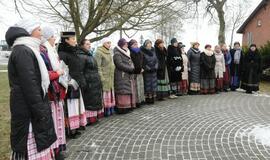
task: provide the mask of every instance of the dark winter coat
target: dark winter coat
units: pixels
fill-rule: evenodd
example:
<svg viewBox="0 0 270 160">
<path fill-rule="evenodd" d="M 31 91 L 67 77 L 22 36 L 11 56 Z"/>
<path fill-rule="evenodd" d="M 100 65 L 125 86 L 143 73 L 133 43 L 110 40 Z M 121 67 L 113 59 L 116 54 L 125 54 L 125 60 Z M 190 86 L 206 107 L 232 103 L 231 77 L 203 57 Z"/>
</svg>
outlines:
<svg viewBox="0 0 270 160">
<path fill-rule="evenodd" d="M 118 94 L 124 95 L 127 94 L 132 94 L 131 85 L 131 80 L 134 79 L 134 74 L 133 76 L 134 70 L 134 66 L 130 56 L 124 53 L 123 49 L 121 49 L 118 46 L 114 48 L 114 54 L 113 58 L 115 66 L 114 83 L 115 93 Z M 129 52 L 129 49 L 128 51 L 125 52 Z"/>
<path fill-rule="evenodd" d="M 201 75 L 201 79 L 215 79 L 215 69 L 216 59 L 214 54 L 210 55 L 212 56 L 206 54 L 205 52 L 202 52 L 200 58 L 200 65 L 201 63 L 200 70 L 201 74 L 199 75 Z"/>
<path fill-rule="evenodd" d="M 177 47 L 171 46 L 173 45 L 169 45 L 168 48 L 168 57 L 167 59 L 168 71 L 170 82 L 180 82 L 182 79 L 182 73 L 184 68 L 183 67 L 183 60 L 180 52 Z M 181 67 L 181 70 L 176 70 L 177 67 Z"/>
<path fill-rule="evenodd" d="M 143 73 L 144 83 L 144 87 L 145 93 L 152 93 L 156 91 L 157 87 L 157 78 L 158 60 L 155 51 L 155 49 L 153 48 L 150 50 L 147 49 L 143 47 L 141 47 L 141 51 L 142 51 L 144 56 L 143 65 L 144 72 Z"/>
<path fill-rule="evenodd" d="M 72 79 L 74 79 L 79 85 L 81 89 L 84 89 L 87 85 L 86 81 L 83 74 L 85 64 L 84 60 L 83 63 L 77 53 L 78 49 L 78 47 L 73 47 L 66 43 L 60 43 L 58 48 L 58 52 L 60 60 L 63 60 L 68 67 L 69 69 L 69 73 Z M 74 90 L 73 87 L 70 86 L 68 87 L 67 98 L 73 99 L 74 98 L 79 98 L 80 94 L 79 90 Z"/>
<path fill-rule="evenodd" d="M 130 51 L 131 55 L 130 55 L 133 62 L 135 68 L 134 73 L 136 74 L 140 74 L 143 66 L 143 53 L 141 51 L 137 52 L 133 51 L 130 47 Z"/>
<path fill-rule="evenodd" d="M 241 72 L 241 67 L 243 63 L 243 61 L 244 55 L 242 50 L 241 53 L 240 62 L 239 64 L 235 64 L 234 61 L 234 55 L 236 51 L 235 49 L 231 49 L 230 51 L 231 57 L 231 61 L 230 72 L 231 76 L 239 76 L 239 79 L 241 79 L 241 74 L 242 70 Z"/>
<path fill-rule="evenodd" d="M 39 68 L 38 62 L 32 50 L 24 45 L 18 45 L 13 48 L 11 55 L 9 59 L 8 67 L 8 71 L 10 88 L 10 101 L 11 123 L 11 149 L 15 152 L 24 154 L 27 150 L 27 142 L 29 130 L 29 125 L 31 121 L 38 152 L 50 147 L 53 142 L 57 139 L 55 134 L 54 125 L 52 117 L 51 107 L 50 107 L 47 95 L 44 95 L 41 86 L 41 74 Z M 23 29 L 15 27 L 8 28 L 6 35 L 6 40 L 9 45 L 12 46 L 15 40 L 20 37 L 25 36 L 31 36 Z"/>
<path fill-rule="evenodd" d="M 189 79 L 190 83 L 200 83 L 200 57 L 201 53 L 198 49 L 192 48 L 190 48 L 188 52 L 187 51 L 187 55 L 189 60 L 190 67 L 189 74 Z"/>
<path fill-rule="evenodd" d="M 86 87 L 83 88 L 82 91 L 83 98 L 85 107 L 85 109 L 95 111 L 102 109 L 102 85 L 100 77 L 98 72 L 98 68 L 97 63 L 95 59 L 90 52 L 80 48 L 77 53 L 80 59 L 80 61 L 82 64 L 86 64 L 83 66 L 83 77 L 85 82 L 86 80 Z"/>
<path fill-rule="evenodd" d="M 157 77 L 160 81 L 161 80 L 165 79 L 165 75 L 167 67 L 167 55 L 168 55 L 167 51 L 165 47 L 164 48 L 163 50 L 156 46 L 155 45 L 155 49 L 158 60 L 158 64 Z"/>
<path fill-rule="evenodd" d="M 249 51 L 244 57 L 243 59 L 242 72 L 242 79 L 241 88 L 246 90 L 257 91 L 259 90 L 259 84 L 260 78 L 262 71 L 262 67 L 261 58 L 260 54 L 256 51 L 256 52 Z"/>
</svg>

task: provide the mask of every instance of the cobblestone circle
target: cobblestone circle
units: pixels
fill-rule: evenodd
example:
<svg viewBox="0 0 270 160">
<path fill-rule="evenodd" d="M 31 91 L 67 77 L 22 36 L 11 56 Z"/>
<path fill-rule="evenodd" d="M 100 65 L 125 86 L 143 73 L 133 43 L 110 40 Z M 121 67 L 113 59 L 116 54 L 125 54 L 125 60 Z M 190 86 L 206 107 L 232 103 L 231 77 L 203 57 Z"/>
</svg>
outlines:
<svg viewBox="0 0 270 160">
<path fill-rule="evenodd" d="M 78 139 L 69 141 L 67 155 L 69 160 L 191 160 L 270 160 L 270 146 L 265 145 L 249 133 L 257 126 L 266 127 L 270 127 L 270 96 L 249 95 L 239 92 L 230 92 L 214 95 L 182 96 L 177 99 L 158 102 L 154 105 L 146 105 L 126 115 L 117 115 L 107 118 L 102 119 L 97 125 L 88 127 L 86 131 Z"/>
</svg>

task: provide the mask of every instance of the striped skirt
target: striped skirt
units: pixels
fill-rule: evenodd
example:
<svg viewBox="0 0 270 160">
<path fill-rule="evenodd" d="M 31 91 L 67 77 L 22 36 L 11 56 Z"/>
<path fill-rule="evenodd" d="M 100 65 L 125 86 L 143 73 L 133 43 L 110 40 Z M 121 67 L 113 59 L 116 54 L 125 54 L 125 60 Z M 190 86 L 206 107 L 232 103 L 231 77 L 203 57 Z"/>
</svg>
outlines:
<svg viewBox="0 0 270 160">
<path fill-rule="evenodd" d="M 103 96 L 104 110 L 104 114 L 105 116 L 109 116 L 113 114 L 114 112 L 115 102 L 116 104 L 115 99 L 115 94 L 113 90 L 109 90 L 111 91 L 107 91 L 103 92 Z"/>
<path fill-rule="evenodd" d="M 65 127 L 64 110 L 64 102 L 62 101 L 58 101 L 56 102 L 52 101 L 50 102 L 52 111 L 52 116 L 54 123 L 55 131 L 57 136 L 57 140 L 56 141 L 51 147 L 53 149 L 57 149 L 58 147 L 60 151 L 62 151 L 66 150 L 66 144 Z"/>
<path fill-rule="evenodd" d="M 66 104 L 67 109 L 66 126 L 69 130 L 74 130 L 80 128 L 80 126 L 86 126 L 87 122 L 85 110 L 84 103 L 80 92 L 80 98 L 78 99 L 67 99 L 67 106 Z"/>
<path fill-rule="evenodd" d="M 116 94 L 116 105 L 118 109 L 120 109 L 135 108 L 136 106 L 136 97 L 135 82 L 133 79 L 131 82 L 131 93 L 133 94 L 124 94 L 126 95 L 120 94 Z"/>
<path fill-rule="evenodd" d="M 27 153 L 26 155 L 24 154 L 13 152 L 12 151 L 10 160 L 52 160 L 54 156 L 52 148 L 48 148 L 40 152 L 37 151 L 37 148 L 35 140 L 34 133 L 32 131 L 32 126 L 30 122 L 29 129 L 28 137 L 27 142 Z"/>
<path fill-rule="evenodd" d="M 145 101 L 144 88 L 144 83 L 143 76 L 142 74 L 138 74 L 136 77 L 136 103 L 141 103 Z"/>
<path fill-rule="evenodd" d="M 201 79 L 201 88 L 200 92 L 203 94 L 211 94 L 215 93 L 215 79 Z"/>
</svg>

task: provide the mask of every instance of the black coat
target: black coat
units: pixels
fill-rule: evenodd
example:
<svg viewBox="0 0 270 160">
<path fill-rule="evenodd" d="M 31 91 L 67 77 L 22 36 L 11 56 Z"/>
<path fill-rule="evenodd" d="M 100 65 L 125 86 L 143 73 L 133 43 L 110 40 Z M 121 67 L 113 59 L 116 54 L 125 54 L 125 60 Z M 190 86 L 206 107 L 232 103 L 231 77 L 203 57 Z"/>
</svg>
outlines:
<svg viewBox="0 0 270 160">
<path fill-rule="evenodd" d="M 68 64 L 69 72 L 69 73 L 72 79 L 74 79 L 79 85 L 81 89 L 82 89 L 86 88 L 87 84 L 83 74 L 85 63 L 85 61 L 81 61 L 81 60 L 77 53 L 78 51 L 78 47 L 73 47 L 69 45 L 66 43 L 60 43 L 58 49 L 59 58 L 64 61 L 67 66 Z M 75 89 L 71 86 L 69 86 L 68 89 L 67 93 L 67 97 L 68 99 L 72 99 L 74 98 L 76 99 L 80 97 L 80 93 L 79 90 L 73 90 Z"/>
<path fill-rule="evenodd" d="M 140 74 L 143 66 L 143 53 L 141 51 L 137 53 L 130 48 L 129 48 L 130 50 L 131 55 L 130 53 L 130 55 L 135 68 L 134 73 L 136 74 Z"/>
<path fill-rule="evenodd" d="M 164 48 L 163 50 L 162 50 L 156 46 L 155 45 L 155 49 L 158 60 L 158 64 L 157 77 L 160 81 L 161 80 L 165 79 L 165 75 L 167 67 L 167 51 L 165 47 Z"/>
<path fill-rule="evenodd" d="M 66 43 L 60 43 L 58 48 L 59 58 L 64 61 L 69 68 L 69 73 L 71 77 L 72 78 L 77 81 L 77 82 L 81 88 L 83 88 L 87 86 L 87 84 L 83 74 L 84 72 L 85 61 L 81 61 L 81 60 L 77 53 L 79 48 L 77 47 L 73 47 L 69 45 Z"/>
<path fill-rule="evenodd" d="M 201 79 L 215 79 L 215 69 L 216 59 L 214 54 L 211 56 L 206 55 L 205 51 L 204 53 L 203 51 L 200 56 L 200 65 Z"/>
<path fill-rule="evenodd" d="M 27 142 L 29 130 L 29 125 L 31 121 L 38 152 L 50 147 L 53 142 L 57 139 L 56 136 L 52 116 L 51 107 L 50 107 L 47 95 L 44 95 L 42 90 L 41 83 L 41 74 L 39 68 L 38 62 L 35 56 L 33 51 L 29 48 L 23 45 L 18 45 L 13 48 L 8 64 L 8 70 L 10 89 L 10 101 L 11 123 L 11 147 L 14 152 L 25 154 L 27 150 Z M 12 45 L 17 38 L 24 36 L 31 36 L 23 29 L 14 27 L 10 27 L 6 34 L 6 40 L 9 45 Z"/>
<path fill-rule="evenodd" d="M 245 55 L 244 55 L 242 67 L 242 79 L 241 88 L 246 90 L 257 91 L 259 90 L 259 85 L 260 77 L 262 72 L 262 68 L 261 57 L 259 53 L 258 52 L 254 52 L 250 51 Z"/>
<path fill-rule="evenodd" d="M 178 48 L 171 45 L 169 45 L 168 48 L 168 52 L 167 63 L 168 71 L 170 82 L 180 82 L 182 79 L 182 73 L 184 68 L 183 64 L 183 60 L 181 54 L 179 53 L 181 53 Z M 177 67 L 181 67 L 181 70 L 177 71 L 176 70 Z"/>
<path fill-rule="evenodd" d="M 231 49 L 230 52 L 231 56 L 231 60 L 230 71 L 231 76 L 235 76 L 233 75 L 239 76 L 240 80 L 241 78 L 241 72 L 243 71 L 241 71 L 243 63 L 243 61 L 244 55 L 242 50 L 241 53 L 240 62 L 239 64 L 235 64 L 234 61 L 234 55 L 236 51 L 235 49 Z"/>
<path fill-rule="evenodd" d="M 102 109 L 102 85 L 100 77 L 98 72 L 98 68 L 97 63 L 95 59 L 92 55 L 92 54 L 87 51 L 86 51 L 83 49 L 79 49 L 77 54 L 81 60 L 80 61 L 83 65 L 84 63 L 83 70 L 83 76 L 84 80 L 82 81 L 86 81 L 87 86 L 83 88 L 82 91 L 83 98 L 85 107 L 85 109 L 95 111 Z"/>
</svg>

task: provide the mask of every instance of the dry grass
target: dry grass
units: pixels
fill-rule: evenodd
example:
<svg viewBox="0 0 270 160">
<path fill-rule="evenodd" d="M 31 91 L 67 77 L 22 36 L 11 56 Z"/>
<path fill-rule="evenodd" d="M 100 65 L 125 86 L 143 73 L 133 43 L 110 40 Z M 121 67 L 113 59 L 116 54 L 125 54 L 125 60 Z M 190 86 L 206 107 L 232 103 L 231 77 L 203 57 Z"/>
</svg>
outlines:
<svg viewBox="0 0 270 160">
<path fill-rule="evenodd" d="M 260 83 L 260 91 L 261 93 L 265 93 L 270 95 L 270 82 L 269 82 L 264 81 Z"/>
<path fill-rule="evenodd" d="M 7 73 L 0 73 L 0 134 L 1 132 L 0 141 L 0 160 L 9 159 L 10 145 L 9 139 L 10 127 L 10 119 L 9 100 L 9 91 L 8 78 Z"/>
</svg>

